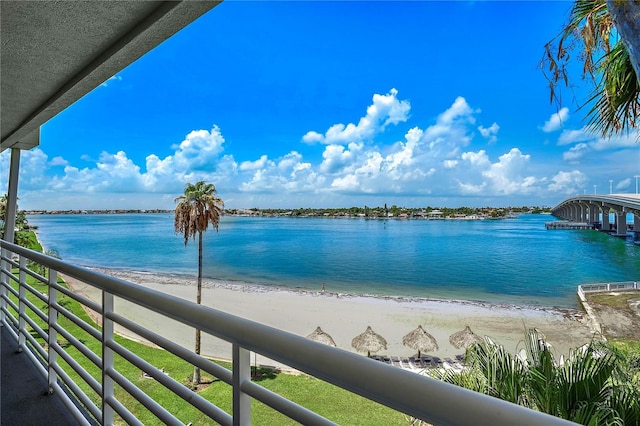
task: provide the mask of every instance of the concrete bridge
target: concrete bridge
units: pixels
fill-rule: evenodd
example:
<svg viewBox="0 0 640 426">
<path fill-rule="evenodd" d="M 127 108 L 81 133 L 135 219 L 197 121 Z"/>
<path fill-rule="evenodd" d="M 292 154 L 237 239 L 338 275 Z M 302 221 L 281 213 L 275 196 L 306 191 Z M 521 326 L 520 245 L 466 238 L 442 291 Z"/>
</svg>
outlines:
<svg viewBox="0 0 640 426">
<path fill-rule="evenodd" d="M 610 232 L 617 236 L 626 236 L 628 230 L 632 224 L 632 230 L 636 233 L 640 233 L 640 194 L 612 194 L 604 195 L 594 194 L 586 195 L 577 195 L 564 200 L 552 209 L 552 214 L 558 217 L 574 222 L 579 222 L 591 224 L 597 229 Z M 633 218 L 633 223 L 628 223 L 627 217 L 631 213 Z M 614 219 L 612 224 L 610 220 L 610 213 L 614 213 Z"/>
</svg>

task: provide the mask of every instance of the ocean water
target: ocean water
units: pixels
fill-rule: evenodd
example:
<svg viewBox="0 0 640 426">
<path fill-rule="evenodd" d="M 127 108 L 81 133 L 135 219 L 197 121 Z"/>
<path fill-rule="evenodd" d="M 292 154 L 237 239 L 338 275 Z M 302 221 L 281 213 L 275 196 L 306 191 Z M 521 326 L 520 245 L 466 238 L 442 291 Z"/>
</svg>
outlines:
<svg viewBox="0 0 640 426">
<path fill-rule="evenodd" d="M 410 297 L 456 299 L 545 306 L 577 307 L 576 288 L 578 284 L 635 280 L 640 280 L 640 246 L 627 239 L 618 238 L 594 231 L 562 230 L 546 230 L 544 223 L 555 219 L 547 215 L 521 215 L 516 219 L 469 221 L 384 220 L 303 218 L 222 217 L 218 233 L 210 228 L 204 235 L 204 275 L 209 278 L 260 285 L 319 291 L 324 283 L 327 292 Z M 109 214 L 105 215 L 35 215 L 27 217 L 30 223 L 39 227 L 38 235 L 45 248 L 56 250 L 63 260 L 84 266 L 194 276 L 197 272 L 197 241 L 190 240 L 185 248 L 182 236 L 173 232 L 173 214 Z"/>
</svg>

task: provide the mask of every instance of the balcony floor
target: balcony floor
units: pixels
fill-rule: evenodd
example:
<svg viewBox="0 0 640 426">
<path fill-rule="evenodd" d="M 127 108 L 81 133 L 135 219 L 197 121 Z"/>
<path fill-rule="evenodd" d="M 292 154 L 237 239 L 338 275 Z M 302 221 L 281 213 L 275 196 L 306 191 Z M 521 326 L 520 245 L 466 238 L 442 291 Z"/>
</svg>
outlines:
<svg viewBox="0 0 640 426">
<path fill-rule="evenodd" d="M 1 329 L 0 360 L 0 425 L 41 425 L 54 426 L 59 425 L 70 426 L 78 424 L 57 395 L 48 395 L 47 391 L 48 387 L 45 378 L 38 373 L 30 359 L 24 354 L 17 352 L 18 345 L 3 325 Z"/>
</svg>

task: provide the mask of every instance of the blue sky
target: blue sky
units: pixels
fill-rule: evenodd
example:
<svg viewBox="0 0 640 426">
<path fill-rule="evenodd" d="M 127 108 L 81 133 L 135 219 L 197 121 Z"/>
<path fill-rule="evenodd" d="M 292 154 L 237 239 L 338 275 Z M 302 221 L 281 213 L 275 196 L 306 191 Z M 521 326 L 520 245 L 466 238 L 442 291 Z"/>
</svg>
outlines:
<svg viewBox="0 0 640 426">
<path fill-rule="evenodd" d="M 19 196 L 22 209 L 107 208 L 171 208 L 187 182 L 205 180 L 214 183 L 228 208 L 342 207 L 391 204 L 407 206 L 465 206 L 554 205 L 571 194 L 609 193 L 610 182 L 614 193 L 635 192 L 634 175 L 640 175 L 640 146 L 633 135 L 605 140 L 584 131 L 584 111 L 577 108 L 589 92 L 576 67 L 573 91 L 563 90 L 564 105 L 550 104 L 548 85 L 539 66 L 545 43 L 559 32 L 568 15 L 571 2 L 255 2 L 231 1 L 223 3 L 85 96 L 42 127 L 40 147 L 22 154 Z M 0 154 L 0 187 L 6 192 L 9 152 Z"/>
</svg>

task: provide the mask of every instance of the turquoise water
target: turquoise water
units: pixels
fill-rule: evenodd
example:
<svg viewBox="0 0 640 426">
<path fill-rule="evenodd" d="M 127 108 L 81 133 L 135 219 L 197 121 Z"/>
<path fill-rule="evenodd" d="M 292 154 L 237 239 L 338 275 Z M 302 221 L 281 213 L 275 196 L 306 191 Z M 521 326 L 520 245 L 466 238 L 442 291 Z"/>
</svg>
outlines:
<svg viewBox="0 0 640 426">
<path fill-rule="evenodd" d="M 204 234 L 204 275 L 210 278 L 271 286 L 317 290 L 324 284 L 329 292 L 475 300 L 490 302 L 570 307 L 577 306 L 576 285 L 587 283 L 636 280 L 640 279 L 640 247 L 632 242 L 594 231 L 546 230 L 544 223 L 555 219 L 547 215 L 522 215 L 516 219 L 473 221 L 378 220 L 351 219 L 223 217 L 218 233 L 211 229 Z M 197 242 L 190 241 L 185 249 L 182 237 L 173 233 L 173 214 L 126 214 L 122 215 L 55 215 L 29 216 L 29 223 L 38 226 L 39 237 L 46 249 L 55 249 L 64 260 L 85 266 L 176 274 L 195 275 L 197 270 Z"/>
</svg>

